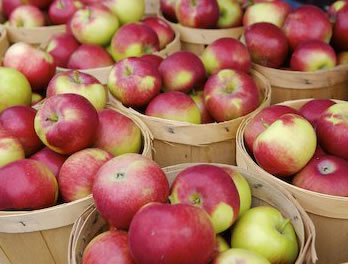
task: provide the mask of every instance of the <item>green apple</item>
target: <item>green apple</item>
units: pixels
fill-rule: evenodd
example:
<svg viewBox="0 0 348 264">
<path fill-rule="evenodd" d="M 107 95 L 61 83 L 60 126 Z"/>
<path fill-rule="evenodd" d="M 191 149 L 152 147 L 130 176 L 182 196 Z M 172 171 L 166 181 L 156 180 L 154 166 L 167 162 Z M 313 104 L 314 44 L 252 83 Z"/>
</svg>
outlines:
<svg viewBox="0 0 348 264">
<path fill-rule="evenodd" d="M 226 240 L 220 235 L 217 235 L 216 238 L 217 250 L 220 254 L 221 253 L 228 250 L 229 248 L 230 250 L 230 247 Z"/>
<path fill-rule="evenodd" d="M 125 23 L 140 21 L 140 20 L 143 16 L 145 11 L 145 1 L 143 0 L 107 0 L 103 2 L 118 18 L 121 24 L 127 24 Z"/>
<path fill-rule="evenodd" d="M 248 250 L 233 248 L 235 249 L 230 249 L 222 253 L 217 255 L 217 256 L 212 263 L 213 264 L 271 264 L 267 259 L 260 255 Z"/>
<path fill-rule="evenodd" d="M 226 28 L 237 27 L 242 25 L 243 11 L 241 6 L 237 1 L 233 0 L 217 0 L 217 4 L 218 2 L 220 16 L 217 22 L 217 27 L 220 28 Z"/>
</svg>

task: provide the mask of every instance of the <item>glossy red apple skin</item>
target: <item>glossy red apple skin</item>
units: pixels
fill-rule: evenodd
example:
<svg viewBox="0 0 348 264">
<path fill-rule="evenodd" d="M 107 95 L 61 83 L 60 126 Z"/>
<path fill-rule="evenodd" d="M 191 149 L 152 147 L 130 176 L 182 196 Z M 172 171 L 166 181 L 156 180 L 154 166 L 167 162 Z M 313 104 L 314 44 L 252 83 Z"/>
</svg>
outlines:
<svg viewBox="0 0 348 264">
<path fill-rule="evenodd" d="M 78 0 L 56 0 L 50 5 L 48 13 L 50 20 L 53 24 L 59 25 L 62 24 L 66 24 L 68 21 L 72 16 L 78 9 L 83 7 L 83 4 Z"/>
<path fill-rule="evenodd" d="M 151 54 L 147 54 L 140 57 L 140 59 L 147 61 L 149 63 L 158 69 L 159 69 L 159 67 L 163 60 L 163 58 L 157 55 Z"/>
<path fill-rule="evenodd" d="M 325 155 L 329 155 L 319 146 L 321 145 L 317 145 L 316 151 L 315 152 L 313 158 Z"/>
<path fill-rule="evenodd" d="M 201 113 L 201 123 L 204 124 L 209 123 L 213 123 L 214 121 L 214 120 L 209 113 L 209 112 L 206 106 L 204 98 L 204 94 L 203 91 L 193 91 L 190 96 L 194 101 L 198 107 Z"/>
<path fill-rule="evenodd" d="M 182 204 L 171 205 L 165 204 L 152 203 L 142 208 L 135 216 L 130 227 L 129 234 L 129 241 L 130 251 L 136 263 L 149 264 L 159 263 L 172 264 L 203 264 L 208 263 L 214 257 L 216 243 L 214 230 L 208 215 L 204 210 L 190 205 Z M 178 230 L 185 230 L 185 232 L 178 232 Z"/>
<path fill-rule="evenodd" d="M 37 7 L 41 9 L 45 9 L 54 1 L 52 0 L 27 0 L 29 5 L 32 5 Z"/>
<path fill-rule="evenodd" d="M 40 162 L 46 165 L 52 172 L 56 177 L 58 177 L 60 170 L 61 167 L 67 158 L 68 157 L 57 153 L 53 151 L 47 147 L 45 147 L 30 157 L 30 159 L 32 159 Z"/>
<path fill-rule="evenodd" d="M 307 164 L 305 168 L 301 170 L 298 174 L 296 174 L 293 180 L 293 184 L 298 187 L 312 191 L 320 193 L 338 196 L 348 197 L 348 162 L 341 158 L 329 155 L 322 155 L 314 158 Z"/>
<path fill-rule="evenodd" d="M 159 39 L 159 43 L 160 49 L 164 49 L 167 45 L 173 41 L 175 37 L 175 33 L 173 29 L 171 28 L 169 24 L 162 19 L 157 17 L 148 17 L 144 19 L 143 18 L 143 22 L 150 27 L 155 31 Z"/>
<path fill-rule="evenodd" d="M 161 12 L 165 18 L 172 22 L 177 22 L 176 12 L 175 10 L 176 4 L 176 0 L 160 0 L 160 8 Z"/>
<path fill-rule="evenodd" d="M 337 15 L 336 22 L 334 26 L 333 43 L 336 48 L 342 51 L 348 51 L 348 6 L 347 4 Z"/>
<path fill-rule="evenodd" d="M 58 197 L 58 187 L 56 179 L 52 172 L 43 163 L 30 159 L 23 159 L 8 164 L 0 169 L 0 210 L 13 209 L 39 209 L 49 207 L 55 205 Z"/>
<path fill-rule="evenodd" d="M 8 18 L 14 9 L 18 8 L 17 7 L 22 5 L 25 4 L 23 0 L 2 0 L 1 7 L 3 8 L 1 9 L 5 16 Z"/>
<path fill-rule="evenodd" d="M 246 45 L 248 48 L 252 61 L 258 64 L 262 65 L 266 67 L 276 68 L 280 68 L 286 60 L 288 53 L 288 42 L 286 37 L 282 30 L 276 26 L 270 23 L 257 23 L 250 26 L 246 29 L 244 34 L 245 38 Z"/>
<path fill-rule="evenodd" d="M 313 126 L 314 127 L 316 127 L 317 120 L 319 119 L 321 114 L 326 111 L 329 107 L 336 103 L 335 102 L 329 99 L 315 99 L 308 102 L 302 106 L 299 110 L 302 116 L 306 118 Z"/>
</svg>

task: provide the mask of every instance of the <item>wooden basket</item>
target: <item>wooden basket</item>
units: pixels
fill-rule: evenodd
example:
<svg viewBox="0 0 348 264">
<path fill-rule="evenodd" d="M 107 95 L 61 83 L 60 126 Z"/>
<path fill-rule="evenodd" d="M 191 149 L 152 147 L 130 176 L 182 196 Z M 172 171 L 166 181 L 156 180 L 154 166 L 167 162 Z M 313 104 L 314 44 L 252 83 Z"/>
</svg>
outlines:
<svg viewBox="0 0 348 264">
<path fill-rule="evenodd" d="M 55 206 L 45 209 L 30 211 L 16 211 L 8 212 L 0 211 L 0 264 L 66 264 L 66 257 L 68 249 L 68 242 L 73 223 L 89 205 L 93 203 L 92 195 L 76 201 Z M 151 137 L 150 133 L 142 121 L 137 117 L 123 109 L 108 105 L 107 107 L 123 114 L 132 119 L 142 131 L 143 139 L 143 155 L 151 158 Z"/>
<path fill-rule="evenodd" d="M 335 68 L 327 70 L 322 70 L 315 72 L 303 72 L 283 70 L 270 68 L 255 64 L 253 64 L 253 68 L 265 76 L 269 80 L 272 87 L 272 104 L 283 102 L 289 100 L 294 100 L 307 98 L 326 99 L 334 98 L 335 99 L 348 100 L 348 65 L 335 66 Z"/>
<path fill-rule="evenodd" d="M 262 205 L 266 205 L 274 207 L 280 210 L 282 214 L 290 219 L 295 229 L 298 239 L 300 251 L 296 264 L 305 263 L 315 263 L 316 259 L 316 254 L 313 239 L 315 236 L 315 232 L 313 224 L 303 209 L 290 194 L 284 189 L 276 184 L 271 184 L 256 176 L 237 167 L 226 165 L 214 164 L 223 167 L 228 167 L 238 171 L 244 175 L 250 184 L 253 198 L 253 206 Z M 106 227 L 106 223 L 97 211 L 93 205 L 87 209 L 75 223 L 70 238 L 68 256 L 68 264 L 81 264 L 81 260 L 83 252 L 89 242 L 97 235 L 104 231 Z M 165 168 L 164 170 L 171 185 L 177 175 L 184 169 L 197 164 L 183 164 Z"/>
<path fill-rule="evenodd" d="M 338 197 L 314 192 L 303 189 L 287 183 L 261 169 L 249 154 L 244 143 L 244 132 L 247 125 L 253 118 L 249 118 L 243 121 L 237 133 L 237 164 L 248 171 L 258 175 L 269 182 L 276 183 L 281 185 L 290 191 L 309 214 L 315 225 L 317 236 L 316 243 L 319 259 L 318 263 L 323 264 L 337 264 L 348 260 L 347 241 L 348 243 L 348 197 Z M 304 100 L 288 101 L 280 104 L 289 106 L 298 109 L 311 99 L 302 99 Z"/>
</svg>

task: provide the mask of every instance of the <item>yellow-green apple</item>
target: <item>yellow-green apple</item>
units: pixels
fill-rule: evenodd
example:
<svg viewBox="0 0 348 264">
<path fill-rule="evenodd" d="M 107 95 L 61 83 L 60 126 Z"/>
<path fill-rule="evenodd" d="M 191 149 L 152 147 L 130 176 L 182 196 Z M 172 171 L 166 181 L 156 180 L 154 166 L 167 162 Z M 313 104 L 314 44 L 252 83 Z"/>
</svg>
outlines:
<svg viewBox="0 0 348 264">
<path fill-rule="evenodd" d="M 104 0 L 103 3 L 105 5 L 117 16 L 121 24 L 125 24 L 127 23 L 139 21 L 143 16 L 145 11 L 145 1 L 147 0 Z"/>
<path fill-rule="evenodd" d="M 252 264 L 271 264 L 266 258 L 261 255 L 249 250 L 237 248 L 233 248 L 226 251 L 217 255 L 212 264 L 231 264 L 235 263 Z"/>
<path fill-rule="evenodd" d="M 1 112 L 0 117 L 0 125 L 5 129 L 12 135 L 18 139 L 23 147 L 26 157 L 38 151 L 43 145 L 36 133 L 34 129 L 34 119 L 36 114 L 36 110 L 28 106 L 14 106 L 8 108 Z"/>
<path fill-rule="evenodd" d="M 104 150 L 96 148 L 88 148 L 77 152 L 68 157 L 62 166 L 59 173 L 58 180 L 59 187 L 60 193 L 62 197 L 65 202 L 69 202 L 83 198 L 91 194 L 95 175 L 102 166 L 114 156 Z"/>
<path fill-rule="evenodd" d="M 0 90 L 0 112 L 9 107 L 19 105 L 30 106 L 31 104 L 32 91 L 29 83 L 26 77 L 20 72 L 14 69 L 5 67 L 0 67 L 0 79 L 1 83 Z"/>
<path fill-rule="evenodd" d="M 103 233 L 97 236 L 90 241 L 84 251 L 81 264 L 104 264 L 108 263 L 131 264 L 135 264 L 130 254 L 128 244 L 128 236 L 127 232 L 119 230 L 112 230 Z"/>
<path fill-rule="evenodd" d="M 186 27 L 199 28 L 215 28 L 219 17 L 219 8 L 216 0 L 199 0 L 201 1 L 193 0 L 176 0 L 176 16 L 179 23 Z"/>
<path fill-rule="evenodd" d="M 160 8 L 161 12 L 166 19 L 172 22 L 177 22 L 176 11 L 176 4 L 177 0 L 160 0 Z"/>
<path fill-rule="evenodd" d="M 316 130 L 319 142 L 321 147 L 328 153 L 348 160 L 348 118 L 347 120 L 348 112 L 348 102 L 338 103 L 331 106 L 321 115 L 317 122 Z"/>
<path fill-rule="evenodd" d="M 290 63 L 290 67 L 292 70 L 299 71 L 311 72 L 320 70 L 325 69 L 330 69 L 336 66 L 336 54 L 333 48 L 328 44 L 320 40 L 310 40 L 303 42 L 297 46 L 293 53 L 291 57 Z"/>
<path fill-rule="evenodd" d="M 58 185 L 55 177 L 48 167 L 41 162 L 29 159 L 23 159 L 8 164 L 0 169 L 0 210 L 13 209 L 33 209 L 31 210 L 46 208 L 55 205 L 58 197 Z"/>
<path fill-rule="evenodd" d="M 337 65 L 347 65 L 348 63 L 348 51 L 344 52 L 340 52 L 338 55 L 337 53 Z"/>
<path fill-rule="evenodd" d="M 214 74 L 220 70 L 225 69 L 234 69 L 249 72 L 251 64 L 251 59 L 247 47 L 243 45 L 240 41 L 232 38 L 222 38 L 215 41 L 206 48 L 202 53 L 201 58 L 204 64 L 206 71 L 209 75 Z"/>
<path fill-rule="evenodd" d="M 334 26 L 333 41 L 334 46 L 338 49 L 344 51 L 348 51 L 348 6 L 347 4 L 337 15 L 336 22 Z"/>
<path fill-rule="evenodd" d="M 221 253 L 228 250 L 229 248 L 230 250 L 230 247 L 226 240 L 220 235 L 217 235 L 216 238 L 216 247 L 218 252 Z"/>
<path fill-rule="evenodd" d="M 288 42 L 286 37 L 282 30 L 278 27 L 270 23 L 263 22 L 259 23 L 256 23 L 246 28 L 244 33 L 245 41 L 247 47 L 251 57 L 252 61 L 258 64 L 262 65 L 266 67 L 276 68 L 280 68 L 286 60 L 288 53 Z"/>
<path fill-rule="evenodd" d="M 140 59 L 144 60 L 151 64 L 152 65 L 157 69 L 159 69 L 159 67 L 161 63 L 163 60 L 163 58 L 157 55 L 151 54 L 148 54 L 141 56 Z"/>
<path fill-rule="evenodd" d="M 266 171 L 274 175 L 284 177 L 293 175 L 302 169 L 310 160 L 314 155 L 317 143 L 317 140 L 315 132 L 311 124 L 304 118 L 298 115 L 292 113 L 283 115 L 262 132 L 257 137 L 253 145 L 253 153 L 259 165 Z"/>
<path fill-rule="evenodd" d="M 117 17 L 107 8 L 100 5 L 95 5 L 91 6 L 87 6 L 75 12 L 72 17 L 70 23 L 70 27 L 75 38 L 81 43 L 85 44 L 104 45 L 108 44 L 119 27 L 119 22 Z"/>
<path fill-rule="evenodd" d="M 67 68 L 72 69 L 88 69 L 104 67 L 113 65 L 114 62 L 111 56 L 103 47 L 96 45 L 83 44 L 76 49 L 71 55 L 69 59 L 67 64 Z"/>
<path fill-rule="evenodd" d="M 237 1 L 233 0 L 217 0 L 217 1 L 219 8 L 219 17 L 217 23 L 217 27 L 220 28 L 226 28 L 237 27 L 242 25 L 243 11 L 241 6 Z"/>
<path fill-rule="evenodd" d="M 26 28 L 37 27 L 41 27 L 45 25 L 45 19 L 44 15 L 41 10 L 34 6 L 28 5 L 24 5 L 17 7 L 11 14 L 9 18 L 9 25 L 15 27 L 22 27 Z"/>
<path fill-rule="evenodd" d="M 0 125 L 0 167 L 2 167 L 9 163 L 11 163 L 15 161 L 20 160 L 25 158 L 25 153 L 23 147 L 18 139 L 2 127 Z"/>
<path fill-rule="evenodd" d="M 58 176 L 61 168 L 63 164 L 67 158 L 68 157 L 57 153 L 53 151 L 47 147 L 45 147 L 30 157 L 30 159 L 34 160 L 39 161 L 47 166 L 52 172 L 57 178 Z"/>
<path fill-rule="evenodd" d="M 208 110 L 211 115 L 216 121 L 221 122 L 228 121 L 245 115 L 253 111 L 259 106 L 260 96 L 258 88 L 252 78 L 244 72 L 230 69 L 224 69 L 210 76 L 204 87 L 204 92 L 205 102 Z"/>
<path fill-rule="evenodd" d="M 110 91 L 113 95 L 125 105 L 137 108 L 146 106 L 156 95 L 160 93 L 162 83 L 159 71 L 156 67 L 141 59 L 133 57 L 124 59 L 115 64 L 110 73 L 107 84 Z"/>
<path fill-rule="evenodd" d="M 106 109 L 98 112 L 99 120 L 99 125 L 97 129 L 95 142 L 94 143 L 94 147 L 106 150 L 107 151 L 115 156 L 118 156 L 127 153 L 139 153 L 141 149 L 142 143 L 142 137 L 140 129 L 137 126 L 131 119 L 120 113 L 110 109 Z"/>
<path fill-rule="evenodd" d="M 283 28 L 283 30 L 288 39 L 289 46 L 293 51 L 300 44 L 309 40 L 320 40 L 329 43 L 332 35 L 332 26 L 326 13 L 319 8 L 313 5 L 305 5 L 299 7 L 290 13 L 286 19 Z"/>
<path fill-rule="evenodd" d="M 153 53 L 160 50 L 159 45 L 159 40 L 157 35 L 154 30 L 145 24 L 141 22 L 133 22 L 125 25 L 120 28 L 113 37 L 111 43 L 111 52 L 113 56 L 114 60 L 118 61 L 125 58 L 130 57 L 139 57 L 145 54 Z"/>
<path fill-rule="evenodd" d="M 70 57 L 73 52 L 79 47 L 79 43 L 77 41 L 73 36 L 73 35 L 66 33 L 61 33 L 63 34 L 56 35 L 51 38 L 46 48 L 46 52 L 47 52 L 53 57 L 56 64 L 56 66 L 66 68 Z"/>
<path fill-rule="evenodd" d="M 180 92 L 169 92 L 167 93 L 162 93 L 155 97 L 149 104 L 146 109 L 145 113 L 146 115 L 160 118 L 178 121 L 187 122 L 195 124 L 201 124 L 201 115 L 200 111 L 198 107 L 190 96 Z"/>
<path fill-rule="evenodd" d="M 186 169 L 179 173 L 176 178 L 171 187 L 170 202 L 173 204 L 181 203 L 193 205 L 204 209 L 209 215 L 216 233 L 220 233 L 230 228 L 237 219 L 239 214 L 240 201 L 238 191 L 230 175 L 221 168 L 211 165 L 197 165 Z M 214 188 L 214 192 L 210 191 Z"/>
<path fill-rule="evenodd" d="M 83 6 L 82 2 L 78 0 L 55 0 L 50 6 L 48 12 L 49 18 L 52 23 L 57 25 L 62 24 L 66 24 L 68 21 L 78 9 L 82 8 Z"/>
<path fill-rule="evenodd" d="M 299 249 L 296 234 L 292 225 L 290 219 L 285 219 L 279 211 L 273 207 L 259 206 L 260 207 L 255 207 L 246 212 L 238 221 L 232 230 L 231 243 L 232 248 L 238 248 L 250 250 L 265 257 L 270 263 L 295 263 Z"/>
<path fill-rule="evenodd" d="M 214 121 L 214 120 L 209 113 L 205 103 L 203 91 L 199 91 L 193 90 L 191 94 L 190 95 L 192 99 L 193 99 L 200 111 L 201 115 L 201 122 L 202 124 L 209 123 L 213 123 Z"/>
<path fill-rule="evenodd" d="M 322 113 L 326 111 L 329 107 L 335 104 L 335 102 L 329 99 L 313 99 L 302 106 L 299 111 L 303 117 L 307 119 L 313 126 L 314 127 L 316 127 L 317 120 L 319 119 Z"/>
<path fill-rule="evenodd" d="M 279 0 L 268 2 L 262 2 L 252 5 L 247 8 L 243 18 L 243 24 L 245 28 L 255 23 L 264 22 L 272 23 L 280 28 L 282 27 L 288 15 L 291 11 L 291 6 L 287 2 Z"/>
<path fill-rule="evenodd" d="M 171 28 L 169 24 L 162 19 L 157 17 L 145 17 L 147 18 L 143 19 L 143 23 L 144 23 L 153 29 L 156 33 L 158 37 L 159 41 L 160 49 L 164 49 L 167 45 L 173 41 L 175 37 L 175 33 L 173 29 Z"/>
<path fill-rule="evenodd" d="M 52 150 L 61 154 L 70 154 L 90 146 L 94 141 L 99 121 L 97 111 L 89 101 L 81 95 L 75 94 L 61 94 L 49 97 L 38 111 L 35 118 L 34 123 L 35 131 L 43 143 Z"/>
<path fill-rule="evenodd" d="M 24 0 L 2 0 L 0 4 L 1 4 L 1 10 L 5 17 L 9 18 L 9 17 L 13 10 L 14 10 L 18 7 L 22 5 L 26 4 Z"/>
<path fill-rule="evenodd" d="M 295 186 L 312 191 L 321 193 L 326 194 L 338 196 L 348 197 L 348 177 L 347 173 L 348 169 L 348 161 L 341 158 L 329 155 L 322 155 L 314 158 L 298 173 L 294 177 L 292 182 Z"/>
<path fill-rule="evenodd" d="M 13 68 L 23 73 L 26 77 L 30 83 L 31 87 L 33 91 L 45 90 L 50 80 L 54 75 L 56 70 L 56 66 L 53 58 L 51 55 L 44 51 L 34 47 L 29 44 L 22 42 L 18 42 L 13 45 L 6 51 L 3 62 L 3 66 Z"/>
<path fill-rule="evenodd" d="M 209 217 L 205 211 L 197 207 L 185 204 L 180 204 L 170 205 L 166 204 L 152 203 L 139 210 L 132 221 L 129 231 L 129 243 L 130 251 L 136 263 L 149 264 L 157 263 L 176 264 L 206 264 L 212 259 L 215 253 L 216 245 L 215 232 Z"/>
<path fill-rule="evenodd" d="M 39 102 L 43 100 L 43 96 L 41 94 L 37 93 L 32 93 L 32 102 L 31 104 L 32 106 Z"/>
<path fill-rule="evenodd" d="M 334 22 L 336 21 L 337 13 L 343 9 L 348 4 L 346 0 L 339 0 L 332 3 L 328 10 L 328 14 L 330 18 L 331 22 L 335 23 Z"/>
<path fill-rule="evenodd" d="M 81 72 L 75 70 L 73 71 L 68 71 L 59 73 L 55 75 L 50 82 L 47 88 L 46 96 L 49 97 L 59 94 L 71 93 L 78 94 L 84 97 L 89 100 L 96 109 L 96 110 L 100 110 L 104 109 L 107 101 L 107 92 L 106 87 L 99 82 L 95 77 L 89 74 Z"/>
<path fill-rule="evenodd" d="M 163 203 L 167 202 L 169 191 L 169 183 L 162 169 L 152 160 L 139 154 L 130 153 L 119 156 L 112 159 L 105 163 L 98 171 L 95 177 L 93 185 L 93 196 L 97 209 L 106 221 L 113 227 L 120 229 L 127 229 L 137 211 L 143 206 L 151 202 L 156 202 Z"/>
<path fill-rule="evenodd" d="M 202 62 L 197 55 L 187 51 L 180 51 L 171 55 L 164 59 L 159 68 L 160 73 L 162 77 L 163 83 L 163 89 L 167 92 L 182 92 L 187 93 L 194 89 L 198 89 L 202 87 L 206 79 L 206 73 Z"/>
</svg>

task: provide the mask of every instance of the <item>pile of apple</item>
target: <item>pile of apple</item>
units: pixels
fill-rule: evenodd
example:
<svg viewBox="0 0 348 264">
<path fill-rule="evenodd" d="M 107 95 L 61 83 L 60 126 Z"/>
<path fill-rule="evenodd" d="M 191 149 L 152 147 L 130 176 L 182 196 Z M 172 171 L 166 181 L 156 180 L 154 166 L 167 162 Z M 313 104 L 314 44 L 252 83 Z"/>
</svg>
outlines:
<svg viewBox="0 0 348 264">
<path fill-rule="evenodd" d="M 251 194 L 249 185 L 243 176 L 231 168 L 211 165 L 196 165 L 183 170 L 178 174 L 170 188 L 166 175 L 155 162 L 138 154 L 125 154 L 107 161 L 97 172 L 92 190 L 97 210 L 109 225 L 109 230 L 95 237 L 86 247 L 83 254 L 82 264 L 122 263 L 127 264 L 152 264 L 156 263 L 169 264 L 216 264 L 247 263 L 258 264 L 295 263 L 298 253 L 298 244 L 296 234 L 290 220 L 283 217 L 280 211 L 272 207 L 262 206 L 251 208 Z M 226 242 L 227 236 L 231 243 Z"/>
<path fill-rule="evenodd" d="M 253 118 L 246 128 L 244 134 L 245 143 L 257 162 L 264 170 L 289 182 L 301 188 L 316 192 L 337 196 L 348 197 L 348 102 L 335 103 L 334 101 L 326 99 L 316 99 L 310 101 L 301 107 L 299 111 L 284 105 L 275 105 L 263 110 Z"/>
</svg>

